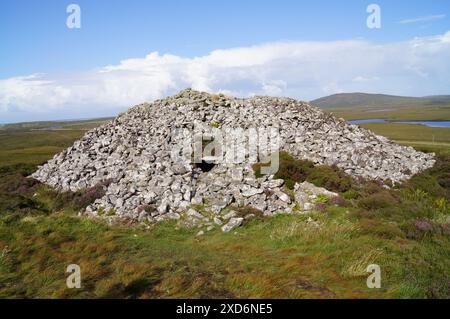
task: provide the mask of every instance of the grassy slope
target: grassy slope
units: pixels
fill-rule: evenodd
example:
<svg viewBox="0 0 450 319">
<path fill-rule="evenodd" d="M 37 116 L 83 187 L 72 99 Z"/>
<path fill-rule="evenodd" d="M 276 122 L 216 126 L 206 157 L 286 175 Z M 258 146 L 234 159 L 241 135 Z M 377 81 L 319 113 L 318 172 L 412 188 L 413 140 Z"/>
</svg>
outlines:
<svg viewBox="0 0 450 319">
<path fill-rule="evenodd" d="M 0 127 L 0 166 L 11 165 L 17 163 L 36 164 L 45 162 L 55 154 L 70 146 L 76 140 L 83 136 L 86 130 L 92 129 L 101 125 L 112 119 L 108 118 L 101 118 L 99 119 L 72 121 L 62 121 L 64 122 L 55 121 L 9 124 Z M 61 126 L 61 128 L 50 130 L 43 130 L 47 127 Z"/>
<path fill-rule="evenodd" d="M 432 145 L 438 143 L 450 144 L 450 128 L 436 128 L 420 125 L 381 123 L 367 123 L 360 126 L 371 130 L 377 134 L 382 135 L 397 141 L 420 141 Z"/>
<path fill-rule="evenodd" d="M 450 128 L 435 128 L 422 125 L 387 123 L 368 123 L 359 125 L 376 133 L 376 134 L 385 136 L 401 144 L 415 147 L 421 150 L 436 152 L 447 155 L 450 154 Z M 416 109 L 413 111 L 409 109 L 380 112 L 370 112 L 362 110 L 353 111 L 351 110 L 337 111 L 333 110 L 333 114 L 348 120 L 355 119 L 380 118 L 384 118 L 392 120 L 446 120 L 450 119 L 450 106 L 449 108 L 427 109 Z"/>
<path fill-rule="evenodd" d="M 450 120 L 450 96 L 439 96 L 419 98 L 411 97 L 404 97 L 374 94 L 350 93 L 346 94 L 337 94 L 325 97 L 312 101 L 311 103 L 347 120 L 378 118 L 383 118 L 388 120 L 397 121 L 432 120 L 430 121 L 446 120 Z"/>
<path fill-rule="evenodd" d="M 203 298 L 224 297 L 252 298 L 353 297 L 373 297 L 392 296 L 396 293 L 365 288 L 365 272 L 361 265 L 367 258 L 380 263 L 390 262 L 378 254 L 373 239 L 358 234 L 351 224 L 336 225 L 326 219 L 320 230 L 308 225 L 304 216 L 282 216 L 264 221 L 257 221 L 231 234 L 225 234 L 215 231 L 200 239 L 195 237 L 195 230 L 176 230 L 171 223 L 164 223 L 149 231 L 106 226 L 101 223 L 67 216 L 30 218 L 2 228 L 1 242 L 8 245 L 9 253 L 3 258 L 0 293 L 2 297 L 20 296 L 35 297 L 169 297 Z M 70 263 L 77 263 L 82 267 L 83 290 L 71 290 L 65 288 L 65 267 Z M 357 269 L 347 274 L 346 268 L 356 266 Z"/>
<path fill-rule="evenodd" d="M 65 129 L 90 129 L 98 126 L 106 122 L 111 120 L 113 118 L 98 118 L 96 119 L 79 120 L 67 121 L 48 121 L 28 122 L 9 124 L 0 125 L 0 131 L 15 131 L 36 130 L 40 130 L 45 129 L 56 126 Z"/>
<path fill-rule="evenodd" d="M 395 108 L 410 107 L 419 108 L 439 106 L 446 105 L 450 105 L 450 95 L 444 96 L 414 97 L 396 96 L 380 94 L 356 93 L 344 93 L 340 94 L 336 94 L 324 97 L 311 101 L 312 104 L 325 109 L 337 109 L 342 108 L 361 109 L 374 108 L 372 109 L 389 108 Z"/>
<path fill-rule="evenodd" d="M 413 185 L 413 189 L 425 189 L 434 195 L 412 191 L 413 202 L 392 204 L 376 198 L 387 195 L 378 190 L 368 197 L 367 209 L 352 205 L 344 207 L 329 206 L 326 211 L 312 216 L 314 222 L 308 221 L 309 216 L 295 215 L 256 220 L 227 235 L 215 230 L 200 238 L 195 237 L 197 230 L 177 229 L 170 223 L 162 223 L 150 230 L 106 225 L 102 222 L 76 217 L 74 211 L 69 208 L 61 209 L 54 205 L 55 197 L 41 190 L 32 198 L 34 210 L 23 214 L 5 212 L 13 195 L 7 194 L 4 211 L 0 211 L 0 297 L 200 297 L 335 298 L 350 297 L 368 298 L 383 297 L 449 297 L 448 287 L 450 263 L 449 237 L 433 231 L 411 238 L 407 236 L 406 228 L 418 218 L 426 218 L 436 223 L 448 222 L 448 210 L 433 208 L 442 191 L 436 188 L 436 176 L 424 173 Z M 0 167 L 15 162 L 37 163 L 71 142 L 80 135 L 81 131 L 65 132 L 65 135 L 41 132 L 3 136 L 0 154 Z M 82 271 L 82 290 L 68 290 L 65 285 L 65 267 L 72 263 L 80 264 Z M 366 288 L 366 268 L 369 263 L 378 263 L 382 270 L 382 289 L 374 290 Z M 49 147 L 41 156 L 27 157 L 25 150 L 33 154 L 33 149 Z M 4 175 L 0 181 L 9 186 L 15 175 Z M 17 152 L 18 157 L 8 157 L 8 152 Z"/>
<path fill-rule="evenodd" d="M 373 109 L 365 109 L 356 107 L 354 108 L 345 108 L 329 110 L 330 111 L 337 116 L 350 120 L 363 119 L 378 118 L 382 118 L 393 121 L 411 121 L 430 120 L 428 121 L 450 120 L 450 105 L 447 106 L 422 108 L 405 107 L 397 109 L 385 109 L 382 111 L 376 111 Z"/>
<path fill-rule="evenodd" d="M 0 131 L 0 167 L 6 165 L 11 165 L 17 163 L 27 163 L 31 164 L 42 163 L 46 161 L 55 154 L 61 151 L 71 145 L 73 141 L 81 137 L 85 132 L 85 130 L 54 130 L 52 131 L 28 131 L 4 132 Z"/>
</svg>

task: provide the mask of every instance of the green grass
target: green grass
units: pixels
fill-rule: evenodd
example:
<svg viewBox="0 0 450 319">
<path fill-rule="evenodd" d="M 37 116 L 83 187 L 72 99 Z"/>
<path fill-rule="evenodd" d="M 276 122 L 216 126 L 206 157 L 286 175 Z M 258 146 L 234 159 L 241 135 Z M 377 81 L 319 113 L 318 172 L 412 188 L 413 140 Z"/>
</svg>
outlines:
<svg viewBox="0 0 450 319">
<path fill-rule="evenodd" d="M 351 216 L 349 208 L 330 207 L 326 213 L 312 216 L 318 225 L 309 222 L 307 216 L 285 215 L 252 222 L 234 232 L 226 234 L 216 230 L 200 238 L 195 237 L 196 230 L 176 229 L 174 223 L 163 222 L 150 230 L 107 225 L 101 222 L 77 217 L 66 213 L 28 217 L 12 221 L 0 219 L 0 248 L 6 252 L 0 262 L 0 297 L 103 298 L 109 297 L 132 298 L 219 298 L 347 298 L 446 297 L 449 261 L 448 238 L 435 234 L 416 240 L 407 239 L 400 231 L 393 231 L 383 220 L 375 219 L 376 226 L 363 224 Z M 73 263 L 79 264 L 82 271 L 82 290 L 70 290 L 65 287 L 65 267 Z M 371 263 L 379 264 L 383 272 L 383 287 L 378 290 L 368 289 L 365 284 L 367 274 L 364 269 Z"/>
<path fill-rule="evenodd" d="M 435 143 L 431 145 L 425 142 L 416 142 L 400 141 L 396 141 L 402 144 L 408 146 L 414 147 L 416 149 L 420 151 L 427 152 L 431 152 L 435 153 L 440 154 L 443 156 L 450 156 L 450 145 L 446 144 L 443 144 Z"/>
<path fill-rule="evenodd" d="M 22 131 L 43 130 L 48 129 L 52 127 L 57 127 L 59 128 L 54 130 L 65 129 L 70 129 L 74 130 L 81 129 L 91 129 L 103 124 L 113 119 L 111 118 L 100 118 L 96 119 L 81 120 L 65 121 L 49 121 L 27 122 L 10 124 L 6 124 L 0 125 L 0 131 L 7 131 L 11 132 L 18 131 Z"/>
<path fill-rule="evenodd" d="M 347 184 L 341 195 L 347 199 L 337 204 L 324 201 L 322 210 L 311 215 L 280 215 L 272 218 L 256 219 L 229 233 L 223 233 L 217 228 L 201 237 L 196 237 L 197 229 L 177 229 L 175 222 L 163 222 L 149 229 L 139 226 L 109 225 L 102 221 L 78 217 L 75 202 L 82 194 L 59 194 L 26 178 L 40 162 L 47 159 L 81 135 L 84 131 L 64 131 L 64 136 L 54 132 L 33 131 L 9 133 L 0 137 L 0 258 L 0 298 L 7 298 L 220 298 L 449 298 L 450 264 L 449 206 L 450 194 L 450 157 L 442 150 L 423 144 L 422 148 L 438 151 L 440 158 L 435 167 L 415 177 L 400 187 L 388 191 L 376 183 L 352 182 L 349 190 L 346 176 L 326 167 L 312 169 L 286 155 L 281 163 L 281 172 L 293 172 L 290 178 L 304 178 L 319 184 L 332 182 L 336 187 Z M 382 289 L 368 289 L 366 285 L 366 266 L 373 263 L 380 264 L 382 273 Z M 81 265 L 82 289 L 67 289 L 65 268 L 72 263 Z"/>
<path fill-rule="evenodd" d="M 378 94 L 356 93 L 344 93 L 340 94 L 336 94 L 317 99 L 311 102 L 312 104 L 325 109 L 339 109 L 348 108 L 353 110 L 364 109 L 366 110 L 371 109 L 385 109 L 390 108 L 394 109 L 407 108 L 423 109 L 445 107 L 450 107 L 450 96 L 448 95 L 421 97 L 413 97 L 397 96 Z"/>
<path fill-rule="evenodd" d="M 328 110 L 325 111 L 331 112 L 335 115 L 346 119 L 347 120 L 367 119 L 374 118 L 382 118 L 393 121 L 440 121 L 450 120 L 450 104 L 449 106 L 420 108 L 412 108 L 408 107 L 398 108 L 391 108 L 387 107 L 380 110 L 375 109 L 347 108 Z"/>
<path fill-rule="evenodd" d="M 335 192 L 343 192 L 347 191 L 351 188 L 352 178 L 334 165 L 333 167 L 322 165 L 315 166 L 313 162 L 305 160 L 298 160 L 294 158 L 289 154 L 285 152 L 280 152 L 279 154 L 280 168 L 274 177 L 277 179 L 283 179 L 287 188 L 293 191 L 295 183 L 300 183 L 306 181 Z M 253 166 L 257 177 L 261 177 L 260 169 L 262 164 L 258 163 Z"/>
<path fill-rule="evenodd" d="M 370 130 L 379 135 L 384 136 L 401 144 L 414 147 L 420 150 L 439 153 L 443 155 L 450 155 L 450 128 L 435 128 L 422 125 L 387 123 L 366 123 L 359 126 Z M 390 120 L 402 121 L 415 120 L 450 120 L 450 107 L 439 107 L 431 108 L 408 108 L 379 112 L 368 112 L 368 110 L 343 109 L 333 110 L 332 113 L 347 120 L 377 118 L 384 118 Z"/>
<path fill-rule="evenodd" d="M 450 128 L 436 128 L 420 125 L 381 123 L 368 123 L 360 125 L 360 126 L 370 130 L 377 134 L 385 136 L 392 140 L 401 141 L 417 142 L 418 141 L 427 143 L 428 145 L 432 145 L 435 143 L 448 144 L 450 147 Z"/>
<path fill-rule="evenodd" d="M 70 146 L 74 141 L 82 136 L 85 132 L 85 130 L 53 130 L 49 131 L 16 131 L 0 132 L 0 166 L 11 165 L 18 163 L 37 164 L 45 162 L 55 154 Z"/>
<path fill-rule="evenodd" d="M 75 140 L 80 138 L 85 134 L 86 130 L 92 129 L 106 123 L 110 118 L 98 119 L 78 121 L 55 121 L 9 124 L 0 126 L 0 166 L 11 165 L 18 163 L 35 164 L 44 163 L 55 154 L 60 152 L 72 144 Z M 44 130 L 44 129 L 53 126 L 60 126 L 63 128 Z"/>
</svg>

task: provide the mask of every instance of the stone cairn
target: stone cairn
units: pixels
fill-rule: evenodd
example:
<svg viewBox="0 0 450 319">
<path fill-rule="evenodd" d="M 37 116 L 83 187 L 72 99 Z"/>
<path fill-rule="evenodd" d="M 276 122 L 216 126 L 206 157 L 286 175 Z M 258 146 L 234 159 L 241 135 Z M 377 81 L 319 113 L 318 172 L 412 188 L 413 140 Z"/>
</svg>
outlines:
<svg viewBox="0 0 450 319">
<path fill-rule="evenodd" d="M 206 162 L 206 158 L 201 158 L 201 163 L 194 163 L 191 156 L 179 157 L 173 155 L 181 145 L 190 146 L 191 140 L 186 132 L 199 128 L 205 134 L 228 128 L 240 128 L 244 130 L 260 127 L 277 127 L 279 148 L 297 158 L 310 160 L 316 164 L 336 165 L 350 175 L 369 179 L 386 180 L 398 183 L 434 165 L 434 155 L 419 152 L 410 147 L 401 146 L 371 132 L 326 113 L 306 103 L 289 98 L 269 97 L 254 97 L 245 99 L 207 93 L 186 89 L 173 96 L 135 106 L 108 123 L 87 132 L 83 138 L 39 168 L 31 177 L 62 191 L 76 191 L 104 183 L 105 195 L 89 206 L 83 214 L 102 217 L 111 221 L 124 219 L 148 224 L 167 219 L 178 219 L 181 225 L 209 230 L 219 225 L 223 231 L 229 231 L 253 215 L 243 216 L 236 211 L 238 207 L 250 206 L 269 216 L 281 213 L 306 212 L 313 209 L 317 198 L 321 196 L 332 197 L 336 194 L 308 183 L 296 184 L 292 194 L 283 188 L 284 181 L 269 174 L 258 178 L 254 174 L 251 162 L 236 163 Z"/>
</svg>

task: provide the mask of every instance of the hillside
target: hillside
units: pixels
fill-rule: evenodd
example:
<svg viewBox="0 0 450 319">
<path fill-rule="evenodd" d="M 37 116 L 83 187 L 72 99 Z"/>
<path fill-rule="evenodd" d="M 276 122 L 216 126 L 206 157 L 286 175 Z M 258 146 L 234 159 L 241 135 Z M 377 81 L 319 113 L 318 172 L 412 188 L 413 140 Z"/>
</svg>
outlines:
<svg viewBox="0 0 450 319">
<path fill-rule="evenodd" d="M 413 97 L 397 96 L 381 94 L 355 93 L 342 93 L 340 94 L 335 94 L 317 99 L 310 102 L 313 105 L 324 109 L 339 108 L 373 108 L 377 109 L 384 108 L 400 108 L 407 107 L 411 108 L 418 107 L 427 107 L 450 106 L 450 95 L 431 96 L 421 97 Z"/>
</svg>

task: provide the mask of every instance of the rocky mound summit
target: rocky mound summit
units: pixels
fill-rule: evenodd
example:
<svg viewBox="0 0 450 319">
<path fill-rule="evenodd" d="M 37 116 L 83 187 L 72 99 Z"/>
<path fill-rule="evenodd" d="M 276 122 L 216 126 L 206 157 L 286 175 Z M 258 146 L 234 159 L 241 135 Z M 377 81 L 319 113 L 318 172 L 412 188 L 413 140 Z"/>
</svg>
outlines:
<svg viewBox="0 0 450 319">
<path fill-rule="evenodd" d="M 103 183 L 106 194 L 88 207 L 86 213 L 92 215 L 101 215 L 111 219 L 125 218 L 137 221 L 153 222 L 168 218 L 179 219 L 187 226 L 200 223 L 209 227 L 220 224 L 225 232 L 243 222 L 230 207 L 252 206 L 268 216 L 281 212 L 304 211 L 310 209 L 315 198 L 320 195 L 329 196 L 338 195 L 307 183 L 295 184 L 295 196 L 286 194 L 283 188 L 283 180 L 278 180 L 271 174 L 256 178 L 252 168 L 253 161 L 248 160 L 239 163 L 219 161 L 203 156 L 198 163 L 193 163 L 190 131 L 199 130 L 205 135 L 211 135 L 213 140 L 219 140 L 215 132 L 233 128 L 242 129 L 242 136 L 249 136 L 240 143 L 248 149 L 254 146 L 250 132 L 256 128 L 276 128 L 279 148 L 297 158 L 310 160 L 317 164 L 336 165 L 351 175 L 372 179 L 387 180 L 398 183 L 434 165 L 433 155 L 419 152 L 410 147 L 401 146 L 371 132 L 328 114 L 306 103 L 288 98 L 266 97 L 255 97 L 244 99 L 199 92 L 187 89 L 171 97 L 135 106 L 109 123 L 87 132 L 83 138 L 38 169 L 31 177 L 63 191 L 76 191 Z M 273 150 L 272 140 L 263 154 L 269 155 Z M 240 151 L 246 160 L 251 157 L 250 152 Z M 179 152 L 180 145 L 187 148 Z"/>
</svg>

